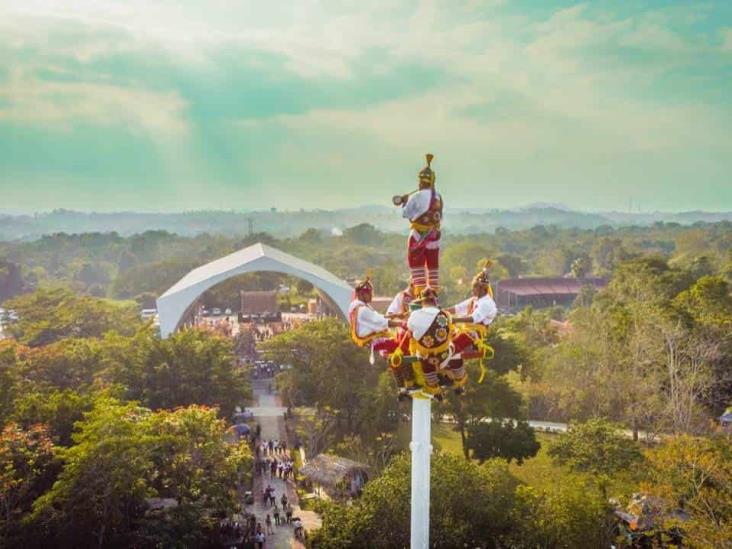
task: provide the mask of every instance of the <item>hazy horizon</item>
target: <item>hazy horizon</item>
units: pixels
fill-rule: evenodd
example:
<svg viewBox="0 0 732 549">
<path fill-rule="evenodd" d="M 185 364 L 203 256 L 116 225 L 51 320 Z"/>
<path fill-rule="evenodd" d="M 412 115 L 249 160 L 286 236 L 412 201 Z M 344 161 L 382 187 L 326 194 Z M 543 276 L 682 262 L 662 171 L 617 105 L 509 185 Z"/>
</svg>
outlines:
<svg viewBox="0 0 732 549">
<path fill-rule="evenodd" d="M 95 214 L 106 215 L 119 214 L 166 215 L 206 213 L 231 213 L 235 214 L 264 213 L 270 212 L 272 207 L 252 208 L 220 208 L 181 209 L 161 210 L 140 208 L 136 209 L 105 209 L 53 208 L 42 210 L 22 209 L 24 208 L 8 209 L 0 207 L 0 215 L 21 216 L 44 215 L 65 211 L 82 214 Z M 727 214 L 732 213 L 732 207 L 728 209 L 708 210 L 703 209 L 653 210 L 633 210 L 611 209 L 573 208 L 560 204 L 525 204 L 525 205 L 508 208 L 446 207 L 447 211 L 462 211 L 485 212 L 495 211 L 516 212 L 542 208 L 562 210 L 574 213 L 632 215 L 676 214 L 693 213 L 697 212 L 708 214 Z M 398 214 L 398 209 L 386 204 L 377 204 L 373 203 L 335 208 L 275 208 L 278 213 L 321 212 L 335 212 L 366 208 L 377 208 L 392 209 Z"/>
<path fill-rule="evenodd" d="M 732 3 L 649 0 L 641 3 L 502 1 L 314 2 L 299 0 L 283 5 L 254 2 L 157 2 L 86 0 L 70 3 L 0 0 L 0 210 L 163 211 L 250 209 L 338 209 L 365 204 L 388 204 L 391 195 L 413 189 L 426 152 L 434 153 L 438 185 L 449 207 L 517 208 L 534 201 L 559 202 L 580 211 L 732 211 Z"/>
</svg>

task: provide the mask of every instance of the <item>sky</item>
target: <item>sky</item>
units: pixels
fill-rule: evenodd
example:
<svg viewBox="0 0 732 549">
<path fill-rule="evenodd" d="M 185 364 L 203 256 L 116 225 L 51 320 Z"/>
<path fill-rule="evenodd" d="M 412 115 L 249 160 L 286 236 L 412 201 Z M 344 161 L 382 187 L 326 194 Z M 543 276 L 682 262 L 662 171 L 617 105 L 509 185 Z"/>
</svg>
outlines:
<svg viewBox="0 0 732 549">
<path fill-rule="evenodd" d="M 290 0 L 283 2 L 220 0 L 0 0 L 0 210 L 42 211 L 50 209 L 172 211 L 208 209 L 326 209 L 390 203 L 390 197 L 413 189 L 426 152 L 433 153 L 438 187 L 450 207 L 512 208 L 539 201 L 588 210 L 732 210 L 732 4 L 729 0 L 601 2 L 547 0 L 423 1 L 401 0 Z"/>
</svg>

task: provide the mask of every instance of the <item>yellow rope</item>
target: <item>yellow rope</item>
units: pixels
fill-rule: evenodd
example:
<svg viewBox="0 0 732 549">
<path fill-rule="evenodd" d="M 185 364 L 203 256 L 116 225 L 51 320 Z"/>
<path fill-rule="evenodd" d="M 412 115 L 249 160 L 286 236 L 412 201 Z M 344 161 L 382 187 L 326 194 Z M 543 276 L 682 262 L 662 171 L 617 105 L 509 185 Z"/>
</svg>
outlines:
<svg viewBox="0 0 732 549">
<path fill-rule="evenodd" d="M 485 362 L 494 358 L 495 354 L 495 350 L 483 339 L 479 339 L 475 342 L 477 350 L 481 352 L 482 356 L 479 362 L 480 368 L 480 376 L 478 380 L 479 385 L 483 383 L 485 376 L 487 372 L 487 367 Z"/>
<path fill-rule="evenodd" d="M 402 363 L 403 353 L 402 349 L 400 347 L 390 355 L 389 360 L 390 366 L 395 369 L 400 367 Z"/>
</svg>

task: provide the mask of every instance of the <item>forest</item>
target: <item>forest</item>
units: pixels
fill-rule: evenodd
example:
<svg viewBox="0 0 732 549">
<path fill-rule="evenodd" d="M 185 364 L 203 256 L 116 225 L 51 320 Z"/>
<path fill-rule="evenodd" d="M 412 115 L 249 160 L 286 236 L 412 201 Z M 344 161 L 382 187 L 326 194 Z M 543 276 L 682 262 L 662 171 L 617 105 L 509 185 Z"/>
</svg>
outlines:
<svg viewBox="0 0 732 549">
<path fill-rule="evenodd" d="M 435 409 L 436 418 L 453 418 L 438 427 L 433 472 L 433 540 L 439 547 L 600 547 L 618 541 L 612 502 L 626 508 L 635 492 L 650 495 L 667 507 L 658 516 L 657 542 L 672 545 L 679 531 L 691 547 L 724 547 L 732 544 L 732 444 L 717 419 L 732 402 L 732 223 L 658 224 L 647 227 L 569 229 L 547 226 L 443 237 L 442 269 L 445 286 L 441 297 L 448 304 L 469 294 L 469 279 L 484 257 L 494 259 L 493 280 L 522 276 L 601 276 L 610 282 L 600 292 L 585 288 L 571 307 L 523 311 L 499 317 L 489 335 L 496 354 L 484 384 L 471 383 L 464 398 L 449 397 Z M 252 456 L 248 445 L 227 443 L 227 418 L 251 393 L 248 379 L 234 358 L 237 342 L 198 330 L 186 330 L 162 341 L 138 313 L 192 267 L 260 241 L 316 263 L 349 280 L 371 271 L 378 295 L 392 295 L 405 286 L 404 237 L 362 223 L 344 230 L 342 236 L 311 228 L 293 239 L 257 234 L 241 237 L 201 235 L 190 238 L 156 230 L 126 237 L 113 233 L 53 234 L 35 240 L 0 242 L 0 306 L 17 314 L 0 343 L 0 538 L 6 546 L 40 546 L 53 539 L 56 546 L 210 546 L 217 518 L 232 508 L 251 471 Z M 408 538 L 408 469 L 404 417 L 388 373 L 351 346 L 345 326 L 334 319 L 310 323 L 272 339 L 261 348 L 271 359 L 293 366 L 278 377 L 277 386 L 288 406 L 314 412 L 296 414 L 298 432 L 309 454 L 329 451 L 368 463 L 377 473 L 355 504 L 319 503 L 324 525 L 310 540 L 315 547 L 402 547 Z M 309 285 L 259 273 L 226 281 L 201 297 L 205 305 L 238 307 L 238 290 L 274 288 L 287 281 L 290 304 L 313 293 Z M 562 421 L 572 426 L 566 434 L 537 433 L 526 420 Z M 172 513 L 150 514 L 143 504 L 151 498 L 174 498 L 180 503 Z M 478 365 L 468 364 L 474 380 Z"/>
</svg>

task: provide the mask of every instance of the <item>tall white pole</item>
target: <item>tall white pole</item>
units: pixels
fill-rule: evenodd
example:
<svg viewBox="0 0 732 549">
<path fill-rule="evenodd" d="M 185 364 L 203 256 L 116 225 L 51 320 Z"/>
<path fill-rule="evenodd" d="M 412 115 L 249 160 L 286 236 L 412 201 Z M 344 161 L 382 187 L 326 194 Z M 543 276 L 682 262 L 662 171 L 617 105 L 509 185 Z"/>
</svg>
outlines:
<svg viewBox="0 0 732 549">
<path fill-rule="evenodd" d="M 431 399 L 415 395 L 412 400 L 412 439 L 410 447 L 412 453 L 411 472 L 411 549 L 427 549 L 429 545 L 430 480 L 431 440 Z"/>
</svg>

